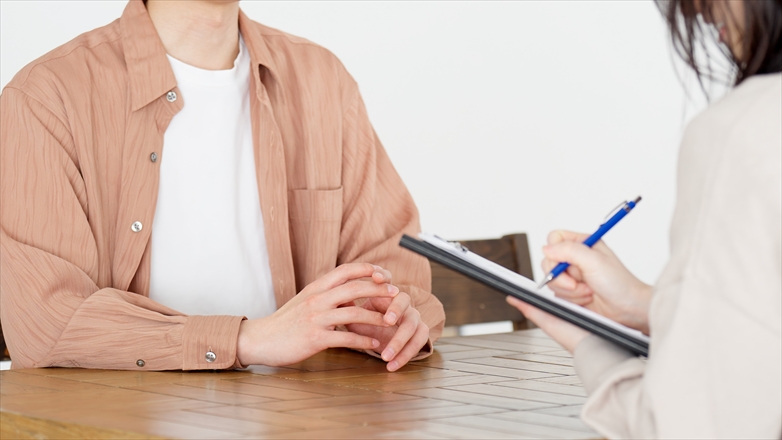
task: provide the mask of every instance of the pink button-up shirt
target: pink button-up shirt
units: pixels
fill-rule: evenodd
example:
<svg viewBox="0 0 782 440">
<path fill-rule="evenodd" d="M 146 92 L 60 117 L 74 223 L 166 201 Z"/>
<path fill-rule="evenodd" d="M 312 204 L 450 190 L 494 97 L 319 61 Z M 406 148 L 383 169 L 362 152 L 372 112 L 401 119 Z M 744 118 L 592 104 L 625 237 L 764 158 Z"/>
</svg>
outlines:
<svg viewBox="0 0 782 440">
<path fill-rule="evenodd" d="M 145 370 L 227 368 L 236 365 L 236 342 L 241 316 L 186 316 L 149 299 L 150 241 L 158 191 L 160 161 L 165 160 L 164 133 L 170 121 L 188 100 L 180 92 L 159 37 L 141 0 L 130 0 L 120 20 L 82 35 L 36 60 L 17 74 L 0 95 L 0 320 L 15 368 L 58 366 Z M 333 54 L 310 42 L 261 25 L 240 14 L 239 26 L 252 58 L 251 109 L 258 186 L 277 306 L 283 305 L 306 285 L 343 262 L 370 262 L 390 269 L 399 288 L 409 293 L 431 332 L 429 349 L 444 325 L 443 305 L 429 292 L 431 281 L 428 261 L 398 247 L 400 235 L 419 231 L 417 209 L 371 126 L 356 84 Z M 204 353 L 213 351 L 217 360 L 208 363 Z"/>
</svg>

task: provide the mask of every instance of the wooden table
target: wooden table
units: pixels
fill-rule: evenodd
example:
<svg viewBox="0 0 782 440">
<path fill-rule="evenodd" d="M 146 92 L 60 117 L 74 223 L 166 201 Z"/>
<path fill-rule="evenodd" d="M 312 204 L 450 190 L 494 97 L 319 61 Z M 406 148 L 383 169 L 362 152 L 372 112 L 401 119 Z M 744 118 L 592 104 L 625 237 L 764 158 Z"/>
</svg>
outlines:
<svg viewBox="0 0 782 440">
<path fill-rule="evenodd" d="M 329 350 L 288 368 L 253 367 L 245 371 L 205 372 L 149 372 L 64 369 L 11 370 L 0 373 L 0 433 L 3 438 L 135 438 L 166 437 L 195 438 L 421 438 L 593 438 L 599 436 L 580 421 L 577 415 L 586 398 L 568 353 L 538 330 L 525 330 L 520 332 L 482 336 L 445 338 L 437 343 L 435 355 L 390 374 L 382 361 L 348 350 Z"/>
</svg>

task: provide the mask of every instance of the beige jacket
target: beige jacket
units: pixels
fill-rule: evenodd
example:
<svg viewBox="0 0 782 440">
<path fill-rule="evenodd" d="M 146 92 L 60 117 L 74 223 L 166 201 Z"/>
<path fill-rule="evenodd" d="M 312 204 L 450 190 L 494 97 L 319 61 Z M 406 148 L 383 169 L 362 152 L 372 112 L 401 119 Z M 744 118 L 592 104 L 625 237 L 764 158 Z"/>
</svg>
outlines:
<svg viewBox="0 0 782 440">
<path fill-rule="evenodd" d="M 646 362 L 591 335 L 575 351 L 575 365 L 590 395 L 581 417 L 597 431 L 612 438 L 781 438 L 782 422 L 782 73 L 751 77 L 691 123 L 685 133 L 679 159 L 677 203 L 671 229 L 671 258 L 656 286 L 651 307 L 651 352 Z"/>
<path fill-rule="evenodd" d="M 236 342 L 241 316 L 187 316 L 147 299 L 150 275 L 150 236 L 157 196 L 160 164 L 166 157 L 162 136 L 172 118 L 188 101 L 179 91 L 163 47 L 141 0 L 130 0 L 121 18 L 106 26 L 87 33 L 43 56 L 20 71 L 0 95 L 0 317 L 15 368 L 55 366 L 145 370 L 227 368 L 236 365 Z M 417 233 L 419 226 L 417 210 L 370 124 L 356 84 L 333 54 L 310 42 L 254 23 L 241 13 L 239 27 L 252 58 L 251 107 L 257 177 L 277 306 L 287 303 L 301 288 L 341 263 L 372 262 L 391 270 L 400 289 L 409 293 L 435 341 L 445 323 L 442 305 L 429 293 L 431 278 L 428 261 L 398 247 L 401 233 Z M 217 361 L 207 364 L 204 353 L 214 351 Z"/>
</svg>

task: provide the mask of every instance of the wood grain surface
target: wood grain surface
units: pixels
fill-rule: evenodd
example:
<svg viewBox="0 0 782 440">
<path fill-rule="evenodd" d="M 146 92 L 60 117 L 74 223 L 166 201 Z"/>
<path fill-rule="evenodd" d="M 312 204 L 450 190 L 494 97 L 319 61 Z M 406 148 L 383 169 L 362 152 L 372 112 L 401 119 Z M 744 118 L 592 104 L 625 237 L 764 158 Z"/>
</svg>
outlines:
<svg viewBox="0 0 782 440">
<path fill-rule="evenodd" d="M 4 371 L 0 373 L 0 437 L 5 438 L 265 438 L 277 439 L 318 438 L 350 439 L 359 438 L 498 438 L 593 438 L 600 437 L 577 418 L 586 396 L 572 366 L 572 357 L 538 329 L 496 335 L 444 338 L 436 343 L 436 351 L 430 358 L 411 364 L 395 373 L 387 373 L 384 362 L 350 350 L 328 350 L 303 362 L 283 368 L 255 367 L 240 371 L 202 372 L 141 372 L 53 368 Z"/>
</svg>

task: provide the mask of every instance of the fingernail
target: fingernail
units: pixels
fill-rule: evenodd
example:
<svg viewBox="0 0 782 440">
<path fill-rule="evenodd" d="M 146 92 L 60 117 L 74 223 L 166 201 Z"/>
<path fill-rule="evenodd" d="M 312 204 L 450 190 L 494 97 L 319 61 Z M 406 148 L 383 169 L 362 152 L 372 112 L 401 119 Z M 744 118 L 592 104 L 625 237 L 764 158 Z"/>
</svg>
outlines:
<svg viewBox="0 0 782 440">
<path fill-rule="evenodd" d="M 385 317 L 385 320 L 388 324 L 392 325 L 396 323 L 397 317 L 396 313 L 392 312 L 388 312 Z"/>
<path fill-rule="evenodd" d="M 394 361 L 388 364 L 388 368 L 390 371 L 394 371 L 398 369 L 399 367 L 399 365 L 397 361 Z"/>
<path fill-rule="evenodd" d="M 372 346 L 373 348 L 377 348 L 380 344 L 378 340 L 374 339 L 372 341 Z"/>
<path fill-rule="evenodd" d="M 387 348 L 382 352 L 382 354 L 381 356 L 383 360 L 387 361 L 393 358 L 394 356 L 394 350 L 391 348 Z"/>
<path fill-rule="evenodd" d="M 389 284 L 387 285 L 388 289 L 388 292 L 393 295 L 396 295 L 399 291 L 398 287 L 395 286 L 391 284 Z"/>
<path fill-rule="evenodd" d="M 373 268 L 377 271 L 379 272 L 382 271 L 382 267 L 375 265 L 373 265 Z"/>
<path fill-rule="evenodd" d="M 384 278 L 384 275 L 380 272 L 374 272 L 373 275 L 373 277 L 377 277 L 376 276 L 382 279 Z"/>
</svg>

